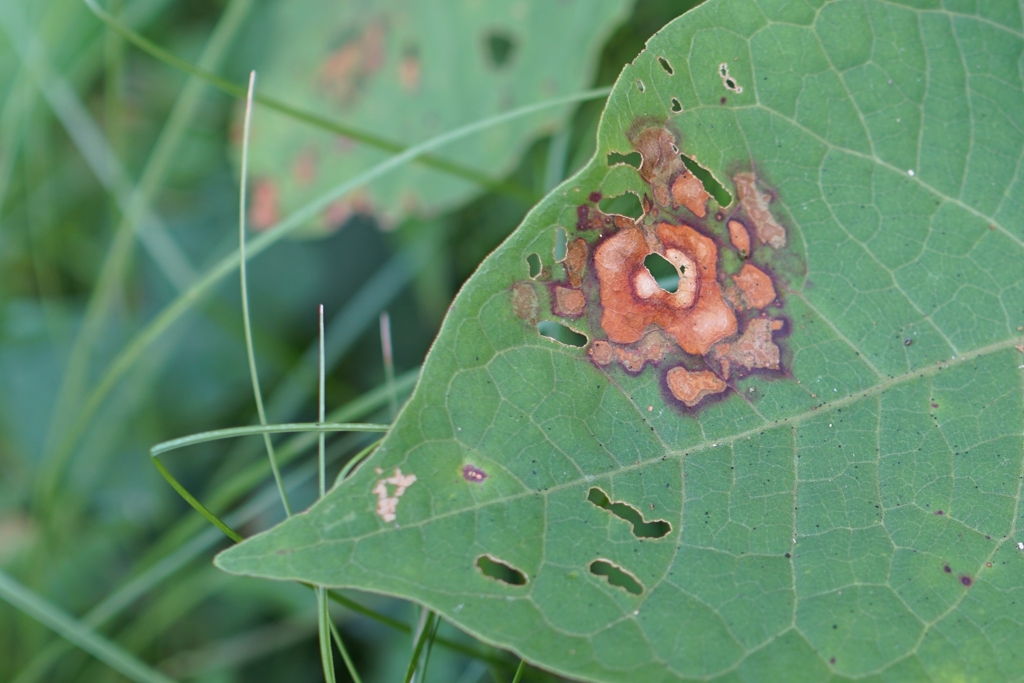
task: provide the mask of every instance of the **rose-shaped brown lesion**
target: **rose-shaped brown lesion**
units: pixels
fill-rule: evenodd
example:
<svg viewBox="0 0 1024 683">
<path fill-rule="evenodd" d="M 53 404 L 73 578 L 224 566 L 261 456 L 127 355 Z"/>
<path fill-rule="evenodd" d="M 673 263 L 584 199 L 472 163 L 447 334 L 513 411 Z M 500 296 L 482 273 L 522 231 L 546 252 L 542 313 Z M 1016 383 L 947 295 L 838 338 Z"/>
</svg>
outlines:
<svg viewBox="0 0 1024 683">
<path fill-rule="evenodd" d="M 724 300 L 717 277 L 718 248 L 712 239 L 687 226 L 659 223 L 651 234 L 635 226 L 618 232 L 602 242 L 595 252 L 594 260 L 602 308 L 601 326 L 612 343 L 631 344 L 640 340 L 651 325 L 656 325 L 668 333 L 685 352 L 699 356 L 706 354 L 714 344 L 736 333 L 737 321 L 733 310 Z M 670 292 L 660 287 L 644 264 L 644 260 L 650 253 L 659 253 L 679 271 L 678 291 Z"/>
</svg>

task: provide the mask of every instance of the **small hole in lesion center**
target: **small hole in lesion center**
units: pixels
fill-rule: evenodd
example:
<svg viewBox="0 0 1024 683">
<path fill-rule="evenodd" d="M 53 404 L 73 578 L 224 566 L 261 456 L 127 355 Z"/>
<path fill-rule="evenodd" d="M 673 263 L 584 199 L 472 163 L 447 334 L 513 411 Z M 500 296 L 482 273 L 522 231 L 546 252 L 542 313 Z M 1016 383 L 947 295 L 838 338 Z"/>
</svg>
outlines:
<svg viewBox="0 0 1024 683">
<path fill-rule="evenodd" d="M 677 293 L 680 281 L 680 274 L 676 267 L 660 254 L 654 252 L 645 257 L 644 264 L 660 288 L 670 293 Z"/>
</svg>

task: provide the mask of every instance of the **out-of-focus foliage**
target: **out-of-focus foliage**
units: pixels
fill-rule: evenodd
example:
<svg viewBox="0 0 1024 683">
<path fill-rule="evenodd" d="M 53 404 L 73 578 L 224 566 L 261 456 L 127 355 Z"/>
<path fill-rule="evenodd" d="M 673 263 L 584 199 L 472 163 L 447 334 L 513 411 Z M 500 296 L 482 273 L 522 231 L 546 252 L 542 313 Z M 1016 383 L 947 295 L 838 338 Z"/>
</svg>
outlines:
<svg viewBox="0 0 1024 683">
<path fill-rule="evenodd" d="M 224 578 L 208 561 L 225 541 L 179 499 L 148 462 L 147 448 L 162 440 L 216 427 L 251 424 L 256 418 L 246 366 L 237 281 L 231 277 L 152 344 L 101 402 L 91 403 L 114 359 L 186 287 L 235 246 L 237 235 L 237 148 L 230 142 L 240 103 L 131 47 L 96 19 L 79 0 L 0 1 L 0 569 L 146 662 L 176 677 L 207 681 L 319 680 L 313 600 L 300 588 Z M 372 391 L 383 382 L 377 321 L 380 311 L 390 311 L 398 376 L 418 367 L 455 290 L 483 258 L 519 223 L 531 203 L 592 155 L 599 101 L 553 119 L 550 130 L 529 136 L 490 163 L 486 176 L 524 191 L 498 193 L 456 182 L 462 194 L 428 220 L 400 220 L 389 235 L 370 217 L 354 217 L 322 240 L 280 243 L 250 262 L 249 276 L 256 351 L 271 421 L 314 418 L 315 384 L 306 381 L 316 337 L 316 305 L 324 303 L 328 322 L 327 410 L 370 396 L 376 402 L 351 417 L 388 421 L 387 394 Z M 104 5 L 122 22 L 174 54 L 240 84 L 255 67 L 269 90 L 268 48 L 278 33 L 272 6 L 249 0 L 111 0 Z M 281 518 L 259 440 L 205 444 L 168 458 L 168 465 L 194 494 L 249 535 Z M 624 16 L 615 4 L 610 15 L 588 17 L 603 31 L 590 48 L 564 56 L 558 36 L 530 49 L 572 63 L 577 80 L 560 84 L 558 92 L 610 83 L 654 31 L 694 3 L 645 0 Z M 0 599 L 0 680 L 109 681 L 116 675 Z M 366 681 L 399 680 L 408 658 L 410 636 L 340 608 L 334 616 Z M 435 646 L 429 669 L 438 680 L 486 680 L 490 665 Z M 299 510 L 316 497 L 308 449 L 284 469 Z M 361 595 L 363 601 L 407 624 L 413 619 L 408 604 Z M 364 441 L 340 435 L 328 443 L 332 471 Z M 457 77 L 438 77 L 436 97 L 466 98 L 472 93 Z M 418 142 L 436 129 L 377 131 L 402 143 Z M 451 182 L 441 171 L 419 166 L 406 177 Z M 398 71 L 379 74 L 382 90 L 402 91 Z M 524 89 L 514 100 L 517 106 L 547 97 L 546 91 Z M 123 593 L 138 578 L 143 590 L 116 606 L 108 600 Z M 264 130 L 252 151 L 276 144 Z M 288 130 L 302 135 L 306 124 L 287 122 Z M 277 116 L 257 107 L 257 123 Z M 346 121 L 344 112 L 321 110 L 320 114 Z M 444 626 L 440 635 L 462 638 Z"/>
<path fill-rule="evenodd" d="M 579 0 L 537 3 L 496 0 L 365 0 L 340 4 L 329 0 L 295 0 L 274 3 L 269 11 L 271 28 L 259 88 L 294 106 L 337 117 L 385 140 L 407 145 L 523 104 L 582 90 L 593 76 L 597 52 L 628 9 L 626 0 Z M 369 213 L 388 226 L 409 215 L 430 215 L 456 206 L 480 191 L 472 176 L 495 177 L 509 173 L 529 139 L 562 126 L 572 111 L 567 106 L 523 118 L 447 146 L 435 156 L 458 165 L 459 176 L 421 165 L 407 167 L 329 206 L 318 218 L 314 227 L 331 230 L 353 213 Z M 339 182 L 354 176 L 385 157 L 389 152 L 298 123 L 279 114 L 263 114 L 255 120 L 250 171 L 256 179 L 252 217 L 254 227 L 266 227 Z"/>
</svg>

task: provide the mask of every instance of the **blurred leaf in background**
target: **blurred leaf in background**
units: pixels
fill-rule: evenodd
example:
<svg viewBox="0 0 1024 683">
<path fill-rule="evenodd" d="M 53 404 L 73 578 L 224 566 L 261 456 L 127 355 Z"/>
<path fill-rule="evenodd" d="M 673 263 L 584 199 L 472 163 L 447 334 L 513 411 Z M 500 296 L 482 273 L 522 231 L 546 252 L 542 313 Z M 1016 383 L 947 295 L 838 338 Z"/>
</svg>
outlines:
<svg viewBox="0 0 1024 683">
<path fill-rule="evenodd" d="M 302 125 L 277 113 L 260 115 L 254 125 L 251 170 L 255 180 L 251 222 L 255 228 L 267 227 L 331 186 L 362 171 L 386 156 L 393 148 L 419 141 L 511 108 L 581 90 L 592 80 L 599 48 L 628 11 L 629 0 L 578 0 L 540 3 L 474 0 L 363 0 L 338 4 L 331 0 L 292 0 L 273 3 L 268 10 L 271 27 L 261 71 L 261 89 L 292 105 L 341 119 L 379 138 L 385 145 L 370 145 Z M 565 107 L 511 122 L 445 148 L 436 157 L 451 163 L 446 174 L 422 164 L 407 167 L 335 203 L 322 212 L 315 227 L 321 230 L 338 228 L 352 213 L 372 214 L 387 227 L 410 215 L 431 215 L 454 208 L 479 192 L 480 185 L 509 173 L 526 144 L 540 132 L 550 132 L 565 123 L 571 109 Z M 531 199 L 531 192 L 512 184 L 506 191 Z"/>
</svg>

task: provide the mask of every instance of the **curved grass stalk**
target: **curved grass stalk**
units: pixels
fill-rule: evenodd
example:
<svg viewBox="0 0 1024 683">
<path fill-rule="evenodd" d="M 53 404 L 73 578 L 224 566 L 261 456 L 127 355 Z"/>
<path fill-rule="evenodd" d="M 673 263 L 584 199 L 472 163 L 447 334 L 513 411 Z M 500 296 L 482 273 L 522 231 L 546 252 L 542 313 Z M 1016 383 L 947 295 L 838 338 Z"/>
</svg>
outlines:
<svg viewBox="0 0 1024 683">
<path fill-rule="evenodd" d="M 61 468 L 73 451 L 78 440 L 109 393 L 152 343 L 239 265 L 239 251 L 225 256 L 143 328 L 109 365 L 83 403 L 71 426 L 48 457 Z M 248 243 L 247 259 L 256 256 L 302 225 L 340 197 L 398 168 L 431 150 L 496 125 L 549 108 L 604 97 L 610 92 L 610 88 L 598 88 L 525 106 L 466 125 L 413 146 L 332 189 L 309 203 Z M 55 482 L 52 476 L 50 486 L 42 492 L 44 500 L 52 494 Z"/>
<path fill-rule="evenodd" d="M 239 272 L 244 334 L 250 376 L 260 424 L 265 427 L 268 423 L 264 406 L 255 356 L 248 299 L 246 246 L 247 182 L 248 159 L 253 97 L 257 72 L 253 71 L 250 74 L 244 119 L 239 199 Z M 263 439 L 272 471 L 286 515 L 291 516 L 291 508 L 275 456 L 273 444 L 269 432 L 263 432 Z M 325 421 L 321 415 L 319 422 Z M 323 434 L 319 436 L 322 442 Z"/>
<path fill-rule="evenodd" d="M 154 458 L 171 451 L 201 443 L 244 436 L 282 433 L 309 432 L 319 434 L 330 432 L 386 432 L 390 425 L 374 423 L 351 423 L 319 422 L 317 423 L 287 423 L 228 428 L 207 431 L 159 443 L 151 448 L 150 453 Z"/>
</svg>

